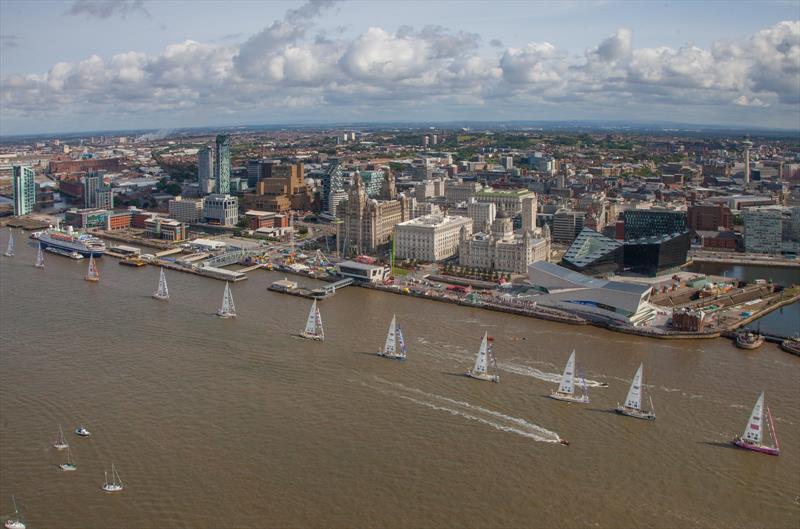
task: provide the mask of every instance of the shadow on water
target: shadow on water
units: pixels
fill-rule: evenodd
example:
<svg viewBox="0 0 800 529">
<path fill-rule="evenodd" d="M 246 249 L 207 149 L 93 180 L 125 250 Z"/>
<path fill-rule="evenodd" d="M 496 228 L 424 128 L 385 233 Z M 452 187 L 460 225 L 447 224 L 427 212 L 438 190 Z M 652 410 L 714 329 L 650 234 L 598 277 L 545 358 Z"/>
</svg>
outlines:
<svg viewBox="0 0 800 529">
<path fill-rule="evenodd" d="M 717 441 L 697 441 L 697 444 L 703 444 L 719 448 L 723 448 L 735 450 L 740 450 L 730 442 L 726 443 Z"/>
<path fill-rule="evenodd" d="M 615 409 L 610 409 L 604 408 L 606 409 L 596 408 L 588 408 L 587 411 L 597 413 L 602 413 L 616 415 L 618 414 L 613 410 Z"/>
<path fill-rule="evenodd" d="M 455 377 L 462 378 L 466 378 L 465 374 L 464 372 L 460 372 L 456 373 L 457 372 L 452 372 L 442 371 L 441 373 L 445 375 Z"/>
</svg>

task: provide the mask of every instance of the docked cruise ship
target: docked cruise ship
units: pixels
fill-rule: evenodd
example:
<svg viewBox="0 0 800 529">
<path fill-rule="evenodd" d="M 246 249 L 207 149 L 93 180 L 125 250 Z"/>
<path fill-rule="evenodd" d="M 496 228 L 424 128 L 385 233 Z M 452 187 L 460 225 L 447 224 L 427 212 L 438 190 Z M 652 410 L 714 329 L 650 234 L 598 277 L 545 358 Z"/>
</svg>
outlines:
<svg viewBox="0 0 800 529">
<path fill-rule="evenodd" d="M 105 243 L 99 238 L 84 232 L 73 230 L 72 226 L 67 226 L 66 230 L 57 227 L 34 233 L 32 237 L 40 242 L 44 248 L 51 247 L 63 250 L 69 252 L 77 252 L 86 257 L 92 256 L 101 257 L 106 249 Z"/>
</svg>

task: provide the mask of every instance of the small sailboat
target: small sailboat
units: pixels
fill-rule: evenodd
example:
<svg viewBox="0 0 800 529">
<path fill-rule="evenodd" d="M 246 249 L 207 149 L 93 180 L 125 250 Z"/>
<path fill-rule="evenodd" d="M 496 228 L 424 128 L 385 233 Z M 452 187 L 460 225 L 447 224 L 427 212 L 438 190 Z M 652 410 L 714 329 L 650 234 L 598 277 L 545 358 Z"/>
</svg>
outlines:
<svg viewBox="0 0 800 529">
<path fill-rule="evenodd" d="M 165 301 L 169 299 L 169 293 L 166 280 L 165 273 L 163 267 L 160 270 L 160 275 L 157 290 L 153 293 L 153 298 Z"/>
<path fill-rule="evenodd" d="M 10 517 L 5 521 L 4 526 L 7 529 L 26 529 L 26 525 L 23 523 L 22 518 L 16 503 L 14 496 L 12 494 L 12 501 L 14 508 L 14 516 Z"/>
<path fill-rule="evenodd" d="M 63 471 L 74 471 L 77 469 L 77 465 L 71 455 L 71 449 L 67 446 L 67 457 L 66 462 L 59 465 L 59 468 Z"/>
<path fill-rule="evenodd" d="M 35 267 L 38 268 L 43 269 L 44 267 L 44 256 L 42 246 L 39 242 L 38 249 L 35 263 Z"/>
<path fill-rule="evenodd" d="M 226 280 L 222 304 L 221 308 L 217 311 L 217 315 L 222 318 L 236 318 L 236 311 L 231 289 L 228 282 Z"/>
<path fill-rule="evenodd" d="M 91 432 L 81 425 L 80 425 L 75 429 L 74 433 L 79 436 L 86 437 L 91 436 Z"/>
<path fill-rule="evenodd" d="M 492 348 L 493 339 L 485 333 L 481 343 L 479 351 L 477 355 L 474 367 L 466 372 L 466 376 L 480 380 L 499 382 L 499 376 L 497 368 L 496 361 Z"/>
<path fill-rule="evenodd" d="M 85 279 L 87 281 L 98 282 L 100 278 L 98 270 L 97 270 L 93 254 L 90 254 L 88 269 Z"/>
<path fill-rule="evenodd" d="M 13 232 L 10 227 L 9 230 L 9 237 L 6 251 L 3 255 L 7 257 L 13 257 L 14 255 L 14 243 Z"/>
<path fill-rule="evenodd" d="M 105 477 L 105 481 L 102 486 L 102 490 L 109 492 L 117 492 L 123 490 L 123 484 L 117 472 L 113 463 L 112 464 L 112 480 L 110 483 L 108 480 L 107 471 L 104 471 Z"/>
<path fill-rule="evenodd" d="M 650 410 L 643 410 L 641 406 L 643 383 L 643 364 L 640 364 L 632 382 L 624 404 L 616 408 L 615 411 L 620 414 L 636 418 L 648 420 L 655 420 L 655 413 L 651 397 L 650 400 Z"/>
<path fill-rule="evenodd" d="M 320 312 L 317 304 L 317 300 L 315 299 L 310 310 L 307 320 L 305 328 L 300 334 L 301 337 L 319 341 L 324 341 L 324 332 Z"/>
<path fill-rule="evenodd" d="M 383 349 L 378 351 L 377 355 L 387 358 L 393 359 L 404 360 L 406 359 L 406 348 L 402 333 L 400 326 L 396 322 L 396 315 L 393 315 Z"/>
<path fill-rule="evenodd" d="M 58 450 L 62 450 L 68 448 L 69 446 L 68 442 L 67 442 L 62 429 L 61 425 L 59 425 L 59 434 L 54 440 L 52 444 L 54 448 Z"/>
<path fill-rule="evenodd" d="M 775 430 L 771 412 L 767 406 L 767 424 L 773 441 L 775 446 L 766 445 L 762 436 L 763 428 L 764 403 L 765 393 L 761 392 L 752 411 L 751 415 L 743 435 L 739 437 L 734 438 L 732 442 L 736 446 L 745 449 L 777 456 L 780 452 L 779 444 Z"/>
<path fill-rule="evenodd" d="M 563 373 L 558 389 L 550 394 L 551 398 L 564 401 L 582 403 L 589 403 L 589 398 L 586 384 L 584 379 L 582 386 L 582 393 L 579 397 L 575 393 L 575 351 L 573 350 L 569 358 Z"/>
</svg>

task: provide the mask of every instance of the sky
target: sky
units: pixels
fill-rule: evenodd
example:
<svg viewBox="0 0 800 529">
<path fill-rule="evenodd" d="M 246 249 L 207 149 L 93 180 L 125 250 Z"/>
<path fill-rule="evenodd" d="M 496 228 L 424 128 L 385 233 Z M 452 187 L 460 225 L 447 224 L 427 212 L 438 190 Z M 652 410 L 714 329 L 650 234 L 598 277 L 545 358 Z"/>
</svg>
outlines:
<svg viewBox="0 0 800 529">
<path fill-rule="evenodd" d="M 308 1 L 0 0 L 0 135 L 98 130 L 161 129 L 201 126 L 401 121 L 619 120 L 638 122 L 666 121 L 687 123 L 800 130 L 800 1 L 686 1 L 420 1 L 312 0 Z"/>
</svg>

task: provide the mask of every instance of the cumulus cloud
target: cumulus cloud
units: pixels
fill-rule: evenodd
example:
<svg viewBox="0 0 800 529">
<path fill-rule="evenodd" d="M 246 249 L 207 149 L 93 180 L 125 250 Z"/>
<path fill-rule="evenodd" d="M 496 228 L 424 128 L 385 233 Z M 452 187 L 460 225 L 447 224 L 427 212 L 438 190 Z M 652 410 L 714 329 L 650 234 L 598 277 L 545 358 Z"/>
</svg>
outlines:
<svg viewBox="0 0 800 529">
<path fill-rule="evenodd" d="M 432 110 L 470 119 L 473 109 L 487 109 L 512 118 L 538 117 L 532 109 L 546 108 L 603 110 L 617 119 L 646 116 L 672 120 L 711 108 L 718 114 L 768 112 L 784 120 L 797 119 L 800 93 L 800 21 L 781 22 L 743 39 L 702 48 L 697 46 L 636 48 L 634 32 L 621 28 L 578 56 L 547 42 L 531 42 L 523 46 L 498 50 L 499 41 L 484 43 L 479 35 L 437 26 L 364 29 L 359 33 L 313 31 L 315 22 L 334 2 L 311 1 L 289 12 L 242 43 L 184 41 L 167 46 L 160 53 L 148 54 L 133 51 L 108 57 L 92 56 L 77 62 L 55 64 L 46 72 L 0 77 L 0 101 L 3 115 L 20 118 L 89 113 L 119 117 L 168 112 L 171 116 L 236 114 L 247 116 L 306 111 L 316 116 L 349 115 L 375 119 L 402 119 L 415 111 L 424 116 Z"/>
<path fill-rule="evenodd" d="M 138 13 L 150 18 L 150 13 L 144 6 L 144 0 L 76 0 L 66 12 L 67 15 L 73 15 L 106 19 L 116 16 L 120 16 L 124 18 L 128 15 Z"/>
</svg>

